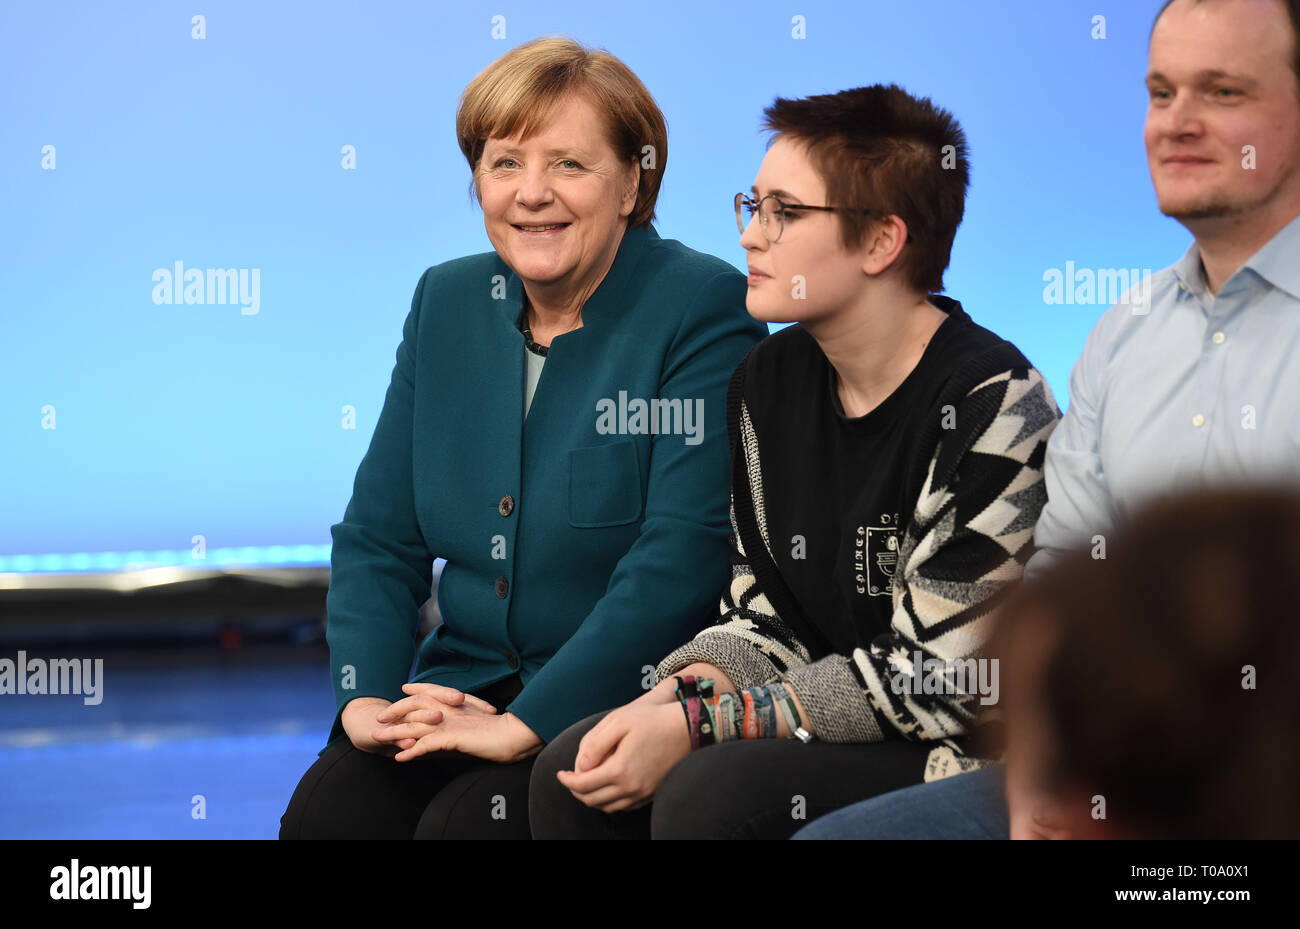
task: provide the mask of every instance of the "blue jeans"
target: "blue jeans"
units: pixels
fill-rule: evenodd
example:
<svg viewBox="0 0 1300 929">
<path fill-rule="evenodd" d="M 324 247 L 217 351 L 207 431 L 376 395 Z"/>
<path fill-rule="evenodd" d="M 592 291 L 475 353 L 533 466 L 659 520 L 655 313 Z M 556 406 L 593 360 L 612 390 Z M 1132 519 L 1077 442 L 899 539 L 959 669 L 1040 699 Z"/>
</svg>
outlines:
<svg viewBox="0 0 1300 929">
<path fill-rule="evenodd" d="M 794 839 L 1009 839 L 1009 822 L 1005 800 L 1003 766 L 994 765 L 971 772 L 890 792 L 846 807 L 812 821 L 793 835 Z"/>
</svg>

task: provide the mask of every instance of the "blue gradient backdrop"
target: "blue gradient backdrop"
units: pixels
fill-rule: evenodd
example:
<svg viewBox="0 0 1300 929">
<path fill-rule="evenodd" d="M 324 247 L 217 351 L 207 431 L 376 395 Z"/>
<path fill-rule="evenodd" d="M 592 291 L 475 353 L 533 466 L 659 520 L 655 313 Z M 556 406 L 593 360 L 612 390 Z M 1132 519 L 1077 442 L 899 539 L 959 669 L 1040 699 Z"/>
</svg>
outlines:
<svg viewBox="0 0 1300 929">
<path fill-rule="evenodd" d="M 0 6 L 0 307 L 0 571 L 106 566 L 187 559 L 195 533 L 228 562 L 327 562 L 330 525 L 340 519 L 382 403 L 415 283 L 429 264 L 490 248 L 452 129 L 457 96 L 471 77 L 510 47 L 545 34 L 566 34 L 619 55 L 642 77 L 668 117 L 670 149 L 657 226 L 661 233 L 745 267 L 730 208 L 733 192 L 749 188 L 765 150 L 759 115 L 770 100 L 893 81 L 954 111 L 969 135 L 974 181 L 946 285 L 978 321 L 1015 342 L 1045 374 L 1064 408 L 1069 369 L 1104 305 L 1046 306 L 1043 275 L 1049 267 L 1162 268 L 1182 254 L 1190 236 L 1156 210 L 1142 146 L 1146 41 L 1159 0 L 1056 0 L 863 2 L 596 4 L 561 0 L 547 3 L 206 3 L 195 9 L 171 3 L 32 3 Z M 155 305 L 151 272 L 178 262 L 189 268 L 259 268 L 260 312 L 244 316 L 237 305 Z M 13 556 L 105 552 L 115 557 L 43 561 Z M 206 16 L 206 39 L 190 38 L 194 12 Z M 358 410 L 355 431 L 339 427 L 346 403 Z M 356 147 L 356 171 L 340 168 L 344 145 Z M 795 14 L 806 17 L 807 39 L 790 38 Z M 492 39 L 492 16 L 505 16 L 506 40 Z M 56 170 L 42 170 L 42 148 L 56 148 Z M 46 405 L 56 409 L 57 429 L 41 428 Z M 1095 15 L 1105 16 L 1106 38 L 1093 38 Z"/>
</svg>

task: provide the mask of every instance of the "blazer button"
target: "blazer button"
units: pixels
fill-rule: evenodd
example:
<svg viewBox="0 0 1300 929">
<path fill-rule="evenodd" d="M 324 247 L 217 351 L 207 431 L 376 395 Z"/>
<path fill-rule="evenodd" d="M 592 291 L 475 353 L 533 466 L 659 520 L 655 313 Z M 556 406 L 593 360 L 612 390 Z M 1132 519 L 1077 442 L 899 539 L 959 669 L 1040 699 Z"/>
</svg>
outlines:
<svg viewBox="0 0 1300 929">
<path fill-rule="evenodd" d="M 498 510 L 501 516 L 508 517 L 513 511 L 515 503 L 513 497 L 509 495 L 505 495 L 500 500 L 498 506 Z"/>
<path fill-rule="evenodd" d="M 518 657 L 512 652 L 508 651 L 506 654 L 506 659 L 509 666 L 512 670 L 518 668 L 520 663 Z"/>
<path fill-rule="evenodd" d="M 497 596 L 502 599 L 506 598 L 509 588 L 508 580 L 503 576 L 497 578 L 494 583 L 494 589 Z"/>
</svg>

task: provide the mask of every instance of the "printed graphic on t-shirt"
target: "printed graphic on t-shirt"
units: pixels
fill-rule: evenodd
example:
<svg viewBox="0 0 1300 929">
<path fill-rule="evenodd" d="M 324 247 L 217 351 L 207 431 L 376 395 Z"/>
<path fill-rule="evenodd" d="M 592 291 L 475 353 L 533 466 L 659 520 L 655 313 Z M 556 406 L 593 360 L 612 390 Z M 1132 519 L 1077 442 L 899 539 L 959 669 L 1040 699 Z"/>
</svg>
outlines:
<svg viewBox="0 0 1300 929">
<path fill-rule="evenodd" d="M 858 526 L 854 552 L 856 589 L 859 594 L 871 596 L 893 596 L 894 578 L 897 567 L 899 542 L 898 535 L 899 515 L 880 514 L 879 526 Z"/>
</svg>

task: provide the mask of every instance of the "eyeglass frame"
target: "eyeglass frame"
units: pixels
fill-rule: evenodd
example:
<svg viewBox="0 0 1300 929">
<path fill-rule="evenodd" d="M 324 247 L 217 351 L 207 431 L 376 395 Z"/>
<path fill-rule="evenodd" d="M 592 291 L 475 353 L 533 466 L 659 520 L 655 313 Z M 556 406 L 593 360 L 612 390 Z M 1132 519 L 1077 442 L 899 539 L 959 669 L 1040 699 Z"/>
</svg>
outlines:
<svg viewBox="0 0 1300 929">
<path fill-rule="evenodd" d="M 734 209 L 739 230 L 743 234 L 746 227 L 742 220 L 741 209 L 745 206 L 751 206 L 752 213 L 751 220 L 755 215 L 759 218 L 760 226 L 764 231 L 764 237 L 771 243 L 777 243 L 784 232 L 784 215 L 786 211 L 810 210 L 828 212 L 852 212 L 886 217 L 890 214 L 875 210 L 847 207 L 809 205 L 805 204 L 788 204 L 781 200 L 774 194 L 769 194 L 756 201 L 742 191 L 736 194 L 734 200 Z M 776 201 L 781 228 L 776 239 L 768 238 L 766 232 L 766 224 L 763 219 L 762 205 L 768 198 Z M 913 240 L 910 229 L 905 242 L 910 244 Z"/>
</svg>

